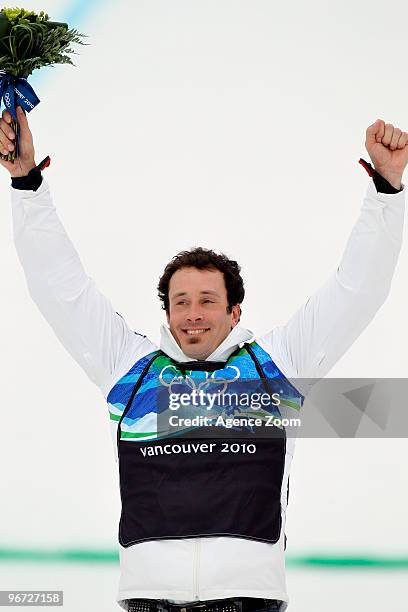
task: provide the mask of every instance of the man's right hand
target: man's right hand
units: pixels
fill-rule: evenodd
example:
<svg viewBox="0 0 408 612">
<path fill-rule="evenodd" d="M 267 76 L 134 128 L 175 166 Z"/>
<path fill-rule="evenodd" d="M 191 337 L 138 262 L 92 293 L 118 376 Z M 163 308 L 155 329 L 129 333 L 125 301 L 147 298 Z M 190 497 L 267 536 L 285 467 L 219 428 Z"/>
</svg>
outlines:
<svg viewBox="0 0 408 612">
<path fill-rule="evenodd" d="M 16 110 L 20 136 L 19 141 L 19 157 L 13 163 L 0 158 L 0 164 L 9 171 L 11 177 L 17 177 L 26 176 L 32 168 L 36 167 L 35 160 L 35 154 L 32 135 L 28 123 L 26 114 L 19 105 Z M 2 114 L 0 121 L 0 152 L 6 155 L 15 148 L 15 134 L 11 127 L 12 117 L 6 109 Z"/>
</svg>

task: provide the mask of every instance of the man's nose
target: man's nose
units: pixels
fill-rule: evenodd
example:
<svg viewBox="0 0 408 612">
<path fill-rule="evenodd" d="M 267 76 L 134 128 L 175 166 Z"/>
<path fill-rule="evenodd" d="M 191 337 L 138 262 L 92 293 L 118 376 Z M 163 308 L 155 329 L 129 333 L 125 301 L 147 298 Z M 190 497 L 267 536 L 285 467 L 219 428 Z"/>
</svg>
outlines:
<svg viewBox="0 0 408 612">
<path fill-rule="evenodd" d="M 191 306 L 187 314 L 187 319 L 190 323 L 191 322 L 199 321 L 203 319 L 203 316 L 201 310 L 199 306 Z"/>
</svg>

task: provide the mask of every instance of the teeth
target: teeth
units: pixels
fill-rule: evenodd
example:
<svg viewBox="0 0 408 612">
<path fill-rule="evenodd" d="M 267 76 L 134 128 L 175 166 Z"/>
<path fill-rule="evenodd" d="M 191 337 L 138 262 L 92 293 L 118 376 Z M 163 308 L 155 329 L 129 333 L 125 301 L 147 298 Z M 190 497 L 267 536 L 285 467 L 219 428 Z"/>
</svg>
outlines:
<svg viewBox="0 0 408 612">
<path fill-rule="evenodd" d="M 194 335 L 202 333 L 206 331 L 206 329 L 200 329 L 198 330 L 186 330 L 188 335 Z"/>
</svg>

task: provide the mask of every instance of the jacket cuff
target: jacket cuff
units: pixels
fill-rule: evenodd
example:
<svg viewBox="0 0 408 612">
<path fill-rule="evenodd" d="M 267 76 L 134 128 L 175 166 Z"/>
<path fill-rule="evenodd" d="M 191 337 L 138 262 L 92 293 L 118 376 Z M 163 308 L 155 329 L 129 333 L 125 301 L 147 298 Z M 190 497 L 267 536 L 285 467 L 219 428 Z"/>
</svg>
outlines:
<svg viewBox="0 0 408 612">
<path fill-rule="evenodd" d="M 44 168 L 50 166 L 50 157 L 48 156 L 43 160 L 25 176 L 19 177 L 12 177 L 11 182 L 12 187 L 16 189 L 25 190 L 30 190 L 37 191 L 42 182 L 43 178 L 41 172 Z"/>
<path fill-rule="evenodd" d="M 404 188 L 397 189 L 390 184 L 384 177 L 375 170 L 370 163 L 361 158 L 360 157 L 359 162 L 366 170 L 370 177 L 372 177 L 373 181 L 378 192 L 392 194 L 399 193 Z"/>
</svg>

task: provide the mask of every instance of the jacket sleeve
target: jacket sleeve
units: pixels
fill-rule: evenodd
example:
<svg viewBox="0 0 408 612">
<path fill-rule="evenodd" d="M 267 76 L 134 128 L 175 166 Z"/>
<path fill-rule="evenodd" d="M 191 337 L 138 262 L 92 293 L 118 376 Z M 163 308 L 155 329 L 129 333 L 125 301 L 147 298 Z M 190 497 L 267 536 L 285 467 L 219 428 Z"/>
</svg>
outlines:
<svg viewBox="0 0 408 612">
<path fill-rule="evenodd" d="M 402 190 L 397 193 L 378 193 L 371 178 L 359 215 L 349 238 L 339 266 L 332 276 L 306 302 L 283 327 L 277 327 L 257 340 L 287 376 L 302 378 L 320 378 L 325 376 L 366 327 L 384 302 L 388 294 L 401 246 L 402 238 L 406 187 L 402 184 Z"/>
<path fill-rule="evenodd" d="M 108 299 L 99 291 L 94 282 L 86 273 L 78 255 L 56 212 L 47 182 L 44 178 L 37 191 L 11 188 L 13 230 L 16 249 L 24 271 L 30 295 L 64 346 L 93 382 L 106 393 L 106 387 L 123 360 L 131 351 L 146 354 L 155 348 L 146 337 L 130 330 L 125 321 L 113 308 Z"/>
</svg>

